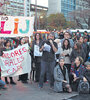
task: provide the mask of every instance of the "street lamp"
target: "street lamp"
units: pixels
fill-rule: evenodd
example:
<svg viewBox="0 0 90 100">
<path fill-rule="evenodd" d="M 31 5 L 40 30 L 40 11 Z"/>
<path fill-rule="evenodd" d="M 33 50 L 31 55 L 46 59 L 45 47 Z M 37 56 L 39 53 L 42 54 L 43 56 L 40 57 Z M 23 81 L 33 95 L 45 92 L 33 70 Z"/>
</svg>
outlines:
<svg viewBox="0 0 90 100">
<path fill-rule="evenodd" d="M 43 16 L 41 14 L 38 19 L 39 26 L 38 24 L 39 28 L 38 26 L 39 31 L 41 29 L 40 24 L 42 18 L 43 20 Z"/>
<path fill-rule="evenodd" d="M 37 0 L 35 0 L 35 31 L 37 31 Z"/>
</svg>

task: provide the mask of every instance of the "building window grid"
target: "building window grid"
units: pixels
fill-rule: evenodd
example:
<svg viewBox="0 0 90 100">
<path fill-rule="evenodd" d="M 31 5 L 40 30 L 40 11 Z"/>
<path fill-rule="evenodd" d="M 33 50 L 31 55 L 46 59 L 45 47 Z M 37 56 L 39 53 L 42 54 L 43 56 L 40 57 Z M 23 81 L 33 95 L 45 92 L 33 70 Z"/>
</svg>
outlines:
<svg viewBox="0 0 90 100">
<path fill-rule="evenodd" d="M 24 14 L 24 0 L 10 0 L 10 5 L 7 5 L 7 15 L 12 15 L 12 12 L 14 12 L 14 15 L 12 16 L 17 15 L 23 16 Z M 29 1 L 30 0 L 28 0 L 27 5 L 27 14 L 29 17 L 30 10 L 29 3 L 28 5 Z M 23 13 L 22 14 L 22 12 L 23 12 Z"/>
<path fill-rule="evenodd" d="M 69 12 L 73 11 L 74 9 L 75 11 L 75 0 L 62 0 L 61 5 L 61 11 L 64 15 L 67 19 L 67 17 Z"/>
</svg>

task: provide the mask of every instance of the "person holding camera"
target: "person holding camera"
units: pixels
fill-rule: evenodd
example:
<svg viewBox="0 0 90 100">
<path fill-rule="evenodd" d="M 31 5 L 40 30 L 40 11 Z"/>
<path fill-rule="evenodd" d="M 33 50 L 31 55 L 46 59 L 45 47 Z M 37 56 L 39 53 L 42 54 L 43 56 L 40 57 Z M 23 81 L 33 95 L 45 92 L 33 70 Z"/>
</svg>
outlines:
<svg viewBox="0 0 90 100">
<path fill-rule="evenodd" d="M 42 44 L 40 48 L 40 52 L 41 50 L 43 52 L 41 62 L 41 71 L 40 76 L 39 87 L 42 88 L 43 87 L 44 77 L 46 72 L 48 71 L 49 77 L 48 75 L 50 82 L 50 87 L 52 88 L 54 85 L 54 75 L 52 74 L 54 74 L 55 60 L 55 53 L 57 52 L 58 46 L 57 48 L 57 44 L 58 43 L 54 42 L 54 33 L 50 33 L 48 37 L 48 40 L 42 42 Z"/>
</svg>

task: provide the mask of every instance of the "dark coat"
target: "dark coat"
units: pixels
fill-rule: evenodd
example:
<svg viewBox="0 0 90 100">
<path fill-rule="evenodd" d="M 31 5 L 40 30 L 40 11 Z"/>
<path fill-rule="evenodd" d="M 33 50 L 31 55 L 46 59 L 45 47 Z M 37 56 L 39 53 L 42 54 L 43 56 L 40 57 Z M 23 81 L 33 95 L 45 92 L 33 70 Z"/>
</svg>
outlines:
<svg viewBox="0 0 90 100">
<path fill-rule="evenodd" d="M 90 70 L 85 69 L 87 70 L 84 72 L 84 76 L 89 82 L 90 84 Z"/>
<path fill-rule="evenodd" d="M 85 60 L 86 56 L 84 50 L 82 48 L 80 52 L 76 51 L 78 50 L 73 49 L 71 53 L 70 58 L 71 62 L 74 62 L 76 58 L 76 57 L 81 56 L 85 62 Z"/>
<path fill-rule="evenodd" d="M 38 57 L 34 57 L 34 45 L 36 45 L 36 41 L 35 39 L 32 43 L 31 52 L 31 54 L 33 61 L 40 62 L 41 62 L 41 57 L 40 56 Z M 41 46 L 42 42 L 42 40 L 40 40 L 39 44 L 39 48 Z"/>
</svg>

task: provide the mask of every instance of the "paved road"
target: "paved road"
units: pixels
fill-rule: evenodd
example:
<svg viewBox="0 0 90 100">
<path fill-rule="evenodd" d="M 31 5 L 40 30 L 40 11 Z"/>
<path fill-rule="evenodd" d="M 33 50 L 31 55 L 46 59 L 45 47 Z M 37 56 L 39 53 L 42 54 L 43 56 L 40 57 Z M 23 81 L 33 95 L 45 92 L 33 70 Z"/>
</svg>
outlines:
<svg viewBox="0 0 90 100">
<path fill-rule="evenodd" d="M 74 92 L 72 93 L 56 93 L 52 90 L 49 88 L 48 84 L 44 84 L 44 88 L 43 89 L 39 89 L 38 86 L 38 84 L 33 82 L 31 85 L 30 81 L 28 84 L 22 84 L 21 82 L 17 82 L 17 85 L 10 85 L 6 86 L 9 88 L 6 90 L 0 90 L 0 95 L 1 93 L 0 98 L 0 100 L 64 100 L 70 98 L 70 97 L 78 95 L 78 94 Z"/>
</svg>

